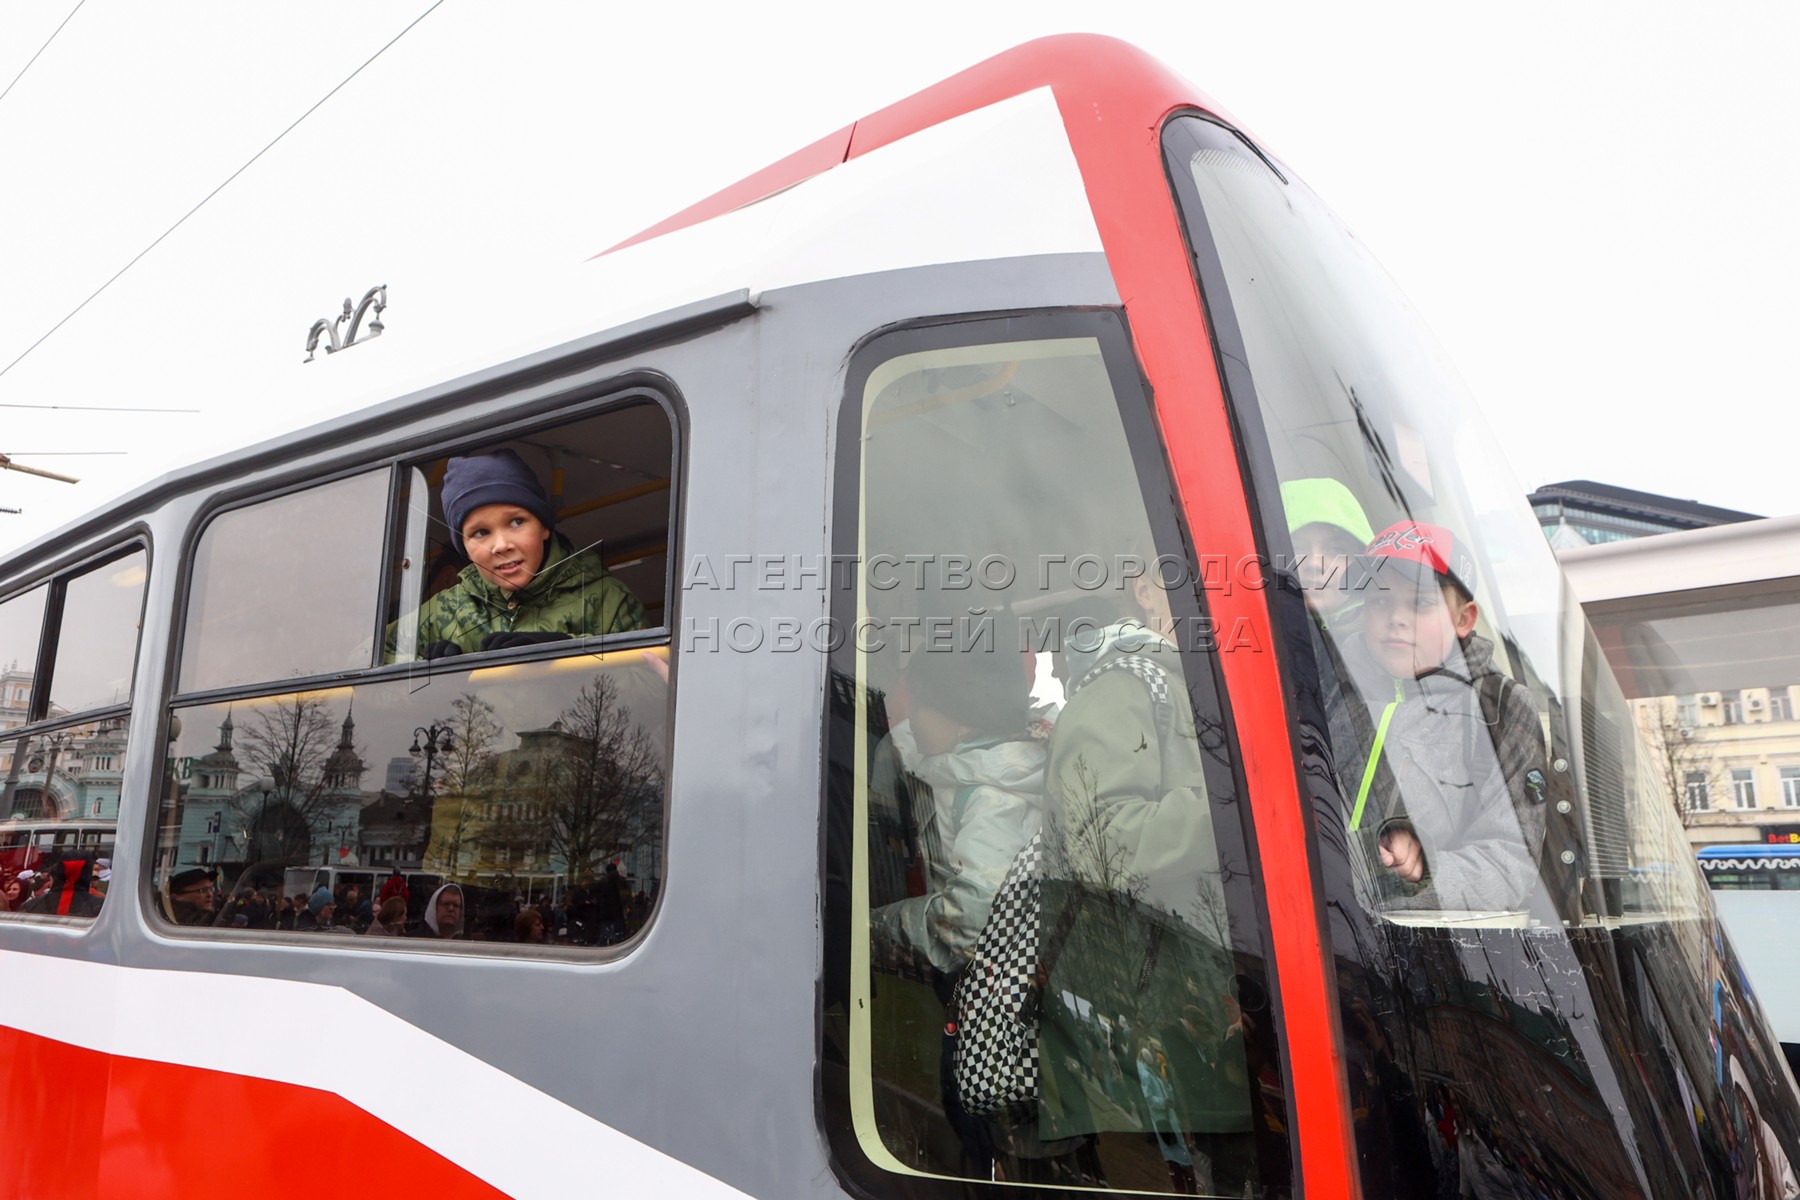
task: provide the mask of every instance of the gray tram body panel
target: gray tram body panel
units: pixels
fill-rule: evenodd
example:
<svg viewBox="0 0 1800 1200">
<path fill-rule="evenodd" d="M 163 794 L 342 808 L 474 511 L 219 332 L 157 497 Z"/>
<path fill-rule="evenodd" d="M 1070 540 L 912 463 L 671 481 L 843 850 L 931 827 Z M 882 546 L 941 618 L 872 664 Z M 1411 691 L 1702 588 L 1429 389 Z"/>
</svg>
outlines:
<svg viewBox="0 0 1800 1200">
<path fill-rule="evenodd" d="M 686 565 L 697 556 L 780 554 L 813 561 L 830 553 L 836 427 L 850 351 L 873 331 L 910 320 L 1120 302 L 1103 255 L 1086 252 L 923 267 L 810 284 L 713 303 L 725 324 L 706 328 L 704 305 L 643 323 L 638 339 L 595 336 L 593 347 L 627 347 L 567 375 L 546 367 L 568 349 L 527 364 L 536 381 L 454 405 L 431 399 L 464 390 L 466 379 L 177 473 L 36 544 L 8 564 L 37 573 L 113 544 L 131 527 L 149 530 L 151 573 L 136 677 L 111 900 L 91 926 L 0 921 L 0 948 L 149 968 L 272 977 L 341 987 L 591 1117 L 754 1196 L 839 1195 L 816 1108 L 821 930 L 821 780 L 825 657 L 822 651 L 736 653 L 724 644 L 673 656 L 675 700 L 666 801 L 667 869 L 657 908 L 641 939 L 611 960 L 415 952 L 408 947 L 258 941 L 248 934 L 176 934 L 148 917 L 164 712 L 175 662 L 183 555 L 220 494 L 251 496 L 503 422 L 533 395 L 602 393 L 611 381 L 649 373 L 671 381 L 686 412 L 669 623 L 675 648 L 686 628 L 747 618 L 766 630 L 779 618 L 807 625 L 829 615 L 826 586 L 681 590 Z M 205 1012 L 116 1014 L 119 1021 L 208 1020 Z M 520 363 L 482 373 L 496 381 L 517 376 Z M 469 1120 L 478 1122 L 482 1098 L 469 1096 Z"/>
</svg>

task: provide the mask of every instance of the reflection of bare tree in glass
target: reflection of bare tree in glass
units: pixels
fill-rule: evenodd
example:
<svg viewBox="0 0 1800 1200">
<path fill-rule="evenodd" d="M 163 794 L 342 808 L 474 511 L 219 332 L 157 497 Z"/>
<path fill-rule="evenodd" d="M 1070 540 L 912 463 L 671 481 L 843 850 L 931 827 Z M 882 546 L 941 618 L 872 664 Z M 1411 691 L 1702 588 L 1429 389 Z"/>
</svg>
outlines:
<svg viewBox="0 0 1800 1200">
<path fill-rule="evenodd" d="M 1060 795 L 1063 812 L 1047 817 L 1047 877 L 1061 876 L 1103 894 L 1111 894 L 1137 901 L 1145 898 L 1147 879 L 1128 868 L 1133 852 L 1110 835 L 1110 823 L 1101 800 L 1098 777 L 1085 761 L 1077 760 L 1064 780 Z"/>
<path fill-rule="evenodd" d="M 1662 697 L 1639 701 L 1635 705 L 1640 731 L 1661 785 L 1666 788 L 1679 817 L 1685 823 L 1697 812 L 1701 811 L 1699 791 L 1706 795 L 1708 808 L 1718 806 L 1720 794 L 1728 792 L 1729 774 L 1712 746 L 1701 738 L 1693 728 L 1680 726 L 1674 697 Z"/>
<path fill-rule="evenodd" d="M 325 767 L 333 747 L 334 720 L 323 699 L 300 692 L 256 711 L 244 724 L 241 736 L 242 756 L 255 774 L 272 782 L 267 790 L 249 789 L 233 797 L 229 805 L 240 815 L 239 825 L 250 833 L 248 861 L 277 860 L 295 864 L 308 860 L 313 843 L 324 836 L 332 818 Z"/>
<path fill-rule="evenodd" d="M 605 857 L 622 852 L 660 833 L 661 757 L 652 738 L 620 701 L 615 683 L 598 678 L 587 684 L 557 722 L 561 735 L 556 752 L 543 762 L 536 815 L 542 844 L 564 864 L 571 885 L 596 871 Z"/>
<path fill-rule="evenodd" d="M 1229 948 L 1233 945 L 1230 917 L 1226 902 L 1224 887 L 1225 874 L 1222 869 L 1219 873 L 1204 872 L 1196 879 L 1196 894 L 1183 915 L 1187 922 L 1211 943 L 1223 948 Z"/>
<path fill-rule="evenodd" d="M 449 875 L 458 873 L 468 845 L 478 831 L 474 826 L 490 784 L 496 757 L 496 747 L 505 730 L 495 718 L 495 707 L 471 693 L 465 693 L 451 704 L 451 715 L 436 723 L 448 730 L 450 747 L 432 758 L 429 778 L 420 779 L 421 794 L 431 798 L 430 823 L 433 833 L 429 865 Z"/>
</svg>

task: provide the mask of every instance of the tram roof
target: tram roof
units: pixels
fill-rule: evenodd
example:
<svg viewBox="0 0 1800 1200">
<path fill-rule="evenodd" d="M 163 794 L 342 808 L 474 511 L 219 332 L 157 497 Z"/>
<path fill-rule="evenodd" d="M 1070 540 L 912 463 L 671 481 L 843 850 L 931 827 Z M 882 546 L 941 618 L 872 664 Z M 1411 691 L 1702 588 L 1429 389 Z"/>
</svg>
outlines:
<svg viewBox="0 0 1800 1200">
<path fill-rule="evenodd" d="M 1569 549 L 1559 552 L 1558 559 L 1580 602 L 1585 603 L 1800 576 L 1800 515 L 1758 519 Z"/>
<path fill-rule="evenodd" d="M 1065 34 L 1036 39 L 994 56 L 826 136 L 601 252 L 607 254 L 718 216 L 756 202 L 894 142 L 973 111 L 1040 88 L 1051 89 L 1063 113 L 1132 91 L 1141 106 L 1144 95 L 1162 97 L 1157 119 L 1178 107 L 1198 107 L 1245 128 L 1201 91 L 1151 55 L 1119 39 L 1093 34 Z"/>
<path fill-rule="evenodd" d="M 468 280 L 450 296 L 409 295 L 396 286 L 382 338 L 303 365 L 297 360 L 189 382 L 188 392 L 250 396 L 266 411 L 326 414 L 322 419 L 163 475 L 0 558 L 5 569 L 51 559 L 77 542 L 185 491 L 401 426 L 503 377 L 580 355 L 593 362 L 750 315 L 767 289 L 930 264 L 1064 253 L 1104 252 L 1111 239 L 1131 236 L 1129 214 L 1113 213 L 1102 231 L 1087 193 L 1109 189 L 1098 147 L 1119 129 L 1106 115 L 1154 123 L 1178 107 L 1224 112 L 1155 59 L 1127 43 L 1096 35 L 1061 35 L 1037 40 L 1000 54 L 841 129 L 586 261 Z M 1000 176 L 1028 191 L 1034 202 L 1021 208 L 977 206 L 944 220 L 943 197 L 961 194 L 968 179 Z M 867 236 L 883 220 L 903 236 Z M 527 295 L 523 303 L 495 305 L 494 295 Z"/>
</svg>

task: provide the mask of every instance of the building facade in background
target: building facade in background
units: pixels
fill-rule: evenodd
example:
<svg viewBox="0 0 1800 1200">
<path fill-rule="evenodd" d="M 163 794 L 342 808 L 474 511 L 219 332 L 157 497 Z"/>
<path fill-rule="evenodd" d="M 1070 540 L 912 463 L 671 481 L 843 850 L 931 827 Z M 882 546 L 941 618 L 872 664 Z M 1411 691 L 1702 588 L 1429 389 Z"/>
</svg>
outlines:
<svg viewBox="0 0 1800 1200">
<path fill-rule="evenodd" d="M 1552 545 L 1561 550 L 1582 545 L 1610 543 L 1664 533 L 1685 531 L 1759 519 L 1755 515 L 1581 479 L 1544 485 L 1529 495 L 1529 500 Z"/>
<path fill-rule="evenodd" d="M 1644 769 L 1669 791 L 1695 846 L 1800 843 L 1800 517 L 1743 521 L 1681 533 L 1560 551 L 1558 555 L 1641 728 L 1646 754 Z"/>
</svg>

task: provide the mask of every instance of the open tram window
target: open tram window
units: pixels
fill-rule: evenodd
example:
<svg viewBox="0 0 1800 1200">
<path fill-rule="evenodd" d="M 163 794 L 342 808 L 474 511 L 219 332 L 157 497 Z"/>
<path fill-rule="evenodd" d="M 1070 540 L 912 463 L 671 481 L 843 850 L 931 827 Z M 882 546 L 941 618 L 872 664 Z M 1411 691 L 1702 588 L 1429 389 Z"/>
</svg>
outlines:
<svg viewBox="0 0 1800 1200">
<path fill-rule="evenodd" d="M 842 418 L 836 554 L 860 564 L 856 586 L 836 591 L 838 626 L 857 630 L 832 661 L 827 792 L 828 903 L 824 1075 L 839 1163 L 870 1193 L 967 1195 L 972 1182 L 1154 1193 L 1282 1195 L 1288 1179 L 1284 1100 L 1232 745 L 1219 705 L 1207 633 L 1145 398 L 1117 315 L 1093 313 L 996 319 L 892 332 L 859 350 Z"/>
<path fill-rule="evenodd" d="M 158 837 L 157 914 L 190 930 L 240 930 L 243 936 L 330 935 L 343 945 L 589 949 L 626 943 L 649 919 L 662 885 L 669 695 L 666 571 L 673 526 L 675 426 L 662 403 L 634 394 L 573 422 L 500 432 L 378 471 L 270 498 L 223 514 L 200 540 L 202 562 L 216 523 L 233 516 L 239 533 L 285 525 L 296 499 L 357 509 L 394 502 L 353 545 L 355 562 L 316 639 L 299 638 L 240 685 L 175 701 Z M 227 663 L 247 621 L 197 621 L 191 601 L 185 651 L 193 661 Z M 249 564 L 267 545 L 220 547 Z M 318 672 L 341 654 L 358 669 Z M 290 683 L 301 661 L 313 664 L 312 679 Z M 375 601 L 384 575 L 388 602 L 378 622 Z M 196 572 L 192 595 L 218 589 Z M 492 535 L 500 553 L 472 543 Z"/>
<path fill-rule="evenodd" d="M 0 604 L 0 833 L 0 913 L 91 919 L 101 910 L 109 883 L 126 749 L 128 707 L 140 626 L 148 555 L 139 547 L 79 567 Z"/>
<path fill-rule="evenodd" d="M 663 408 L 647 400 L 615 407 L 586 420 L 517 435 L 407 466 L 403 473 L 401 538 L 390 571 L 390 603 L 384 660 L 402 662 L 624 633 L 664 625 L 672 474 L 671 426 Z"/>
</svg>

